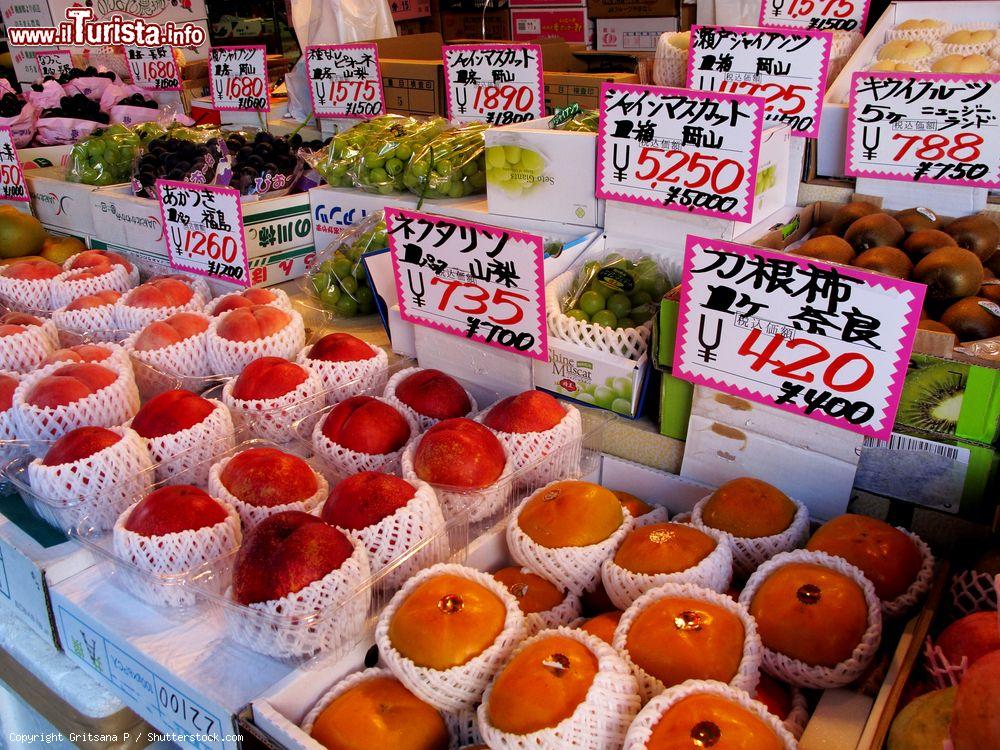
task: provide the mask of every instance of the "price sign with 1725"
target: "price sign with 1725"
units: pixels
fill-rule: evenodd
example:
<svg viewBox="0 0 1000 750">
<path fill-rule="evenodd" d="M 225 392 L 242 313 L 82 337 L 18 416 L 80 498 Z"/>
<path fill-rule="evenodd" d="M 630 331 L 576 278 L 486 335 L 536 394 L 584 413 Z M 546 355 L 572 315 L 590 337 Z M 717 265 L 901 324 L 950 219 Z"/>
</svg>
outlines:
<svg viewBox="0 0 1000 750">
<path fill-rule="evenodd" d="M 498 44 L 494 45 L 455 45 L 442 47 L 445 70 L 448 118 L 461 122 L 483 122 L 499 126 L 541 118 L 544 113 L 544 101 L 542 71 L 542 51 L 540 46 L 532 44 Z"/>
<path fill-rule="evenodd" d="M 870 0 L 761 0 L 759 26 L 767 27 L 800 28 L 825 31 L 863 32 L 868 15 Z"/>
<path fill-rule="evenodd" d="M 209 65 L 209 81 L 214 109 L 222 111 L 253 111 L 266 112 L 270 111 L 270 103 L 266 48 L 262 45 L 254 46 L 227 46 L 210 48 Z"/>
<path fill-rule="evenodd" d="M 171 267 L 240 286 L 250 286 L 250 277 L 242 211 L 239 191 L 232 188 L 181 182 L 160 179 L 156 183 L 164 231 L 164 239 Z"/>
<path fill-rule="evenodd" d="M 154 47 L 128 46 L 124 48 L 126 61 L 134 84 L 142 89 L 161 91 L 176 91 L 181 89 L 181 79 L 173 48 L 165 45 Z"/>
<path fill-rule="evenodd" d="M 0 126 L 0 199 L 10 201 L 29 202 L 30 200 L 24 177 L 22 165 L 13 142 L 10 126 Z"/>
<path fill-rule="evenodd" d="M 346 44 L 334 45 L 310 46 L 306 48 L 306 64 L 313 110 L 317 118 L 371 118 L 382 114 L 385 110 L 383 89 L 377 47 L 373 44 Z"/>
</svg>

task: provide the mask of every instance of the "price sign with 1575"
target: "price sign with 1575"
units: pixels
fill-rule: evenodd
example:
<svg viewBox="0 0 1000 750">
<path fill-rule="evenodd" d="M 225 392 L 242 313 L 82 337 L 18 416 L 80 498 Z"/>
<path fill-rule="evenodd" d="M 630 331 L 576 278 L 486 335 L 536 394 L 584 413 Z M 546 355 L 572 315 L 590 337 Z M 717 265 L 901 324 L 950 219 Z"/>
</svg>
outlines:
<svg viewBox="0 0 1000 750">
<path fill-rule="evenodd" d="M 124 51 L 129 70 L 134 84 L 142 89 L 161 91 L 181 91 L 181 81 L 180 70 L 177 64 L 173 48 L 165 45 L 155 47 L 125 46 Z"/>
<path fill-rule="evenodd" d="M 385 217 L 390 255 L 402 319 L 543 361 L 548 359 L 544 295 L 543 240 L 540 236 L 433 215 L 386 207 Z"/>
<path fill-rule="evenodd" d="M 49 49 L 50 50 L 40 50 L 35 53 L 35 60 L 38 67 L 39 74 L 41 78 L 49 77 L 57 79 L 62 75 L 69 72 L 73 68 L 72 55 L 69 50 L 65 50 Z"/>
<path fill-rule="evenodd" d="M 793 135 L 814 138 L 818 137 L 823 97 L 832 44 L 832 34 L 824 32 L 694 25 L 691 29 L 691 40 L 689 48 L 688 88 L 760 97 L 766 101 L 764 113 L 766 123 L 789 124 Z"/>
<path fill-rule="evenodd" d="M 739 95 L 656 87 L 606 83 L 602 86 L 599 115 L 596 194 L 601 198 L 664 207 L 671 210 L 743 221 L 751 221 L 765 105 L 763 99 Z"/>
<path fill-rule="evenodd" d="M 860 270 L 752 247 L 689 235 L 685 252 L 673 373 L 683 379 L 883 440 L 890 436 L 927 286 Z"/>
<path fill-rule="evenodd" d="M 27 202 L 30 200 L 23 172 L 23 168 L 14 145 L 10 126 L 0 126 L 0 200 Z"/>
<path fill-rule="evenodd" d="M 209 79 L 214 109 L 224 111 L 270 111 L 269 87 L 266 54 L 266 48 L 262 45 L 237 47 L 233 46 L 211 47 L 209 59 Z"/>
<path fill-rule="evenodd" d="M 335 45 L 311 46 L 306 48 L 306 65 L 314 114 L 319 118 L 371 118 L 382 114 L 385 110 L 383 89 L 377 47 L 373 44 L 347 44 Z"/>
<path fill-rule="evenodd" d="M 863 32 L 868 15 L 870 0 L 761 0 L 759 26 L 769 27 L 802 28 L 815 30 Z"/>
<path fill-rule="evenodd" d="M 849 102 L 845 168 L 848 175 L 887 179 L 961 185 L 993 189 L 1000 187 L 1000 82 L 996 76 L 957 74 L 856 72 L 852 76 Z"/>
<path fill-rule="evenodd" d="M 164 239 L 170 264 L 173 268 L 241 286 L 250 286 L 250 277 L 239 191 L 232 188 L 181 182 L 159 179 L 156 184 L 164 231 Z"/>
<path fill-rule="evenodd" d="M 465 122 L 479 121 L 495 125 L 503 125 L 543 118 L 544 103 L 542 69 L 542 52 L 540 46 L 532 44 L 499 44 L 495 45 L 458 45 L 442 47 L 446 79 L 447 109 L 449 119 Z"/>
</svg>

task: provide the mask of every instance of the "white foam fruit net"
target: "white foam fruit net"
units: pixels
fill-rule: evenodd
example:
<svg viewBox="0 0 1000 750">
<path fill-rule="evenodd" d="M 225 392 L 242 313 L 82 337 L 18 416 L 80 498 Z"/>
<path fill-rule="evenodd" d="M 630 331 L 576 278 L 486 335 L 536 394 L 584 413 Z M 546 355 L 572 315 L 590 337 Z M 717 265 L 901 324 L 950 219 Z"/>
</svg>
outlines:
<svg viewBox="0 0 1000 750">
<path fill-rule="evenodd" d="M 579 596 L 567 592 L 561 602 L 549 610 L 525 614 L 527 634 L 531 636 L 545 630 L 570 625 L 581 617 L 581 602 Z"/>
<path fill-rule="evenodd" d="M 109 290 L 125 293 L 133 286 L 129 274 L 122 265 L 113 265 L 109 270 L 102 274 L 90 278 L 74 279 L 70 277 L 84 270 L 65 271 L 53 279 L 50 288 L 50 309 L 55 310 L 78 298 Z"/>
<path fill-rule="evenodd" d="M 171 434 L 148 439 L 147 446 L 156 466 L 156 476 L 158 481 L 206 486 L 213 457 L 233 449 L 235 445 L 234 428 L 229 410 L 219 401 L 210 399 L 215 408 L 205 419 L 189 428 Z"/>
<path fill-rule="evenodd" d="M 46 327 L 52 325 L 51 321 L 45 321 L 42 326 L 27 326 L 23 331 L 6 336 L 0 337 L 0 368 L 20 373 L 30 373 L 37 369 L 46 358 L 54 351 L 56 344 Z"/>
<path fill-rule="evenodd" d="M 132 306 L 126 303 L 125 295 L 117 301 L 115 315 L 116 327 L 124 333 L 128 333 L 140 330 L 151 323 L 159 320 L 163 320 L 179 312 L 201 312 L 204 306 L 204 298 L 196 290 L 191 299 L 183 305 L 178 306 L 149 308 Z"/>
<path fill-rule="evenodd" d="M 117 304 L 113 302 L 97 307 L 75 310 L 68 310 L 64 307 L 53 311 L 51 317 L 52 322 L 61 330 L 70 332 L 94 341 L 114 341 L 120 337 L 117 318 Z"/>
<path fill-rule="evenodd" d="M 199 387 L 211 373 L 207 353 L 207 330 L 196 334 L 176 343 L 155 350 L 137 351 L 134 346 L 141 331 L 136 331 L 129 335 L 123 345 L 132 357 L 145 366 L 135 368 L 136 381 L 141 394 L 157 394 L 165 391 L 179 388 L 199 392 Z"/>
<path fill-rule="evenodd" d="M 576 476 L 580 473 L 582 422 L 579 410 L 568 404 L 563 404 L 567 412 L 560 422 L 549 430 L 537 432 L 513 433 L 491 430 L 504 446 L 510 456 L 514 470 L 518 472 L 516 483 L 518 488 L 536 487 L 570 476 Z M 489 408 L 475 417 L 476 421 L 483 423 L 489 412 Z"/>
<path fill-rule="evenodd" d="M 230 408 L 236 422 L 257 437 L 283 444 L 296 440 L 296 424 L 314 414 L 323 406 L 322 383 L 317 374 L 306 367 L 307 378 L 292 390 L 279 397 L 271 399 L 241 399 L 233 396 L 236 379 L 227 380 L 223 387 L 222 401 Z"/>
<path fill-rule="evenodd" d="M 417 422 L 421 431 L 425 431 L 442 420 L 421 414 L 408 405 L 402 402 L 396 395 L 396 389 L 400 382 L 412 375 L 425 369 L 420 367 L 410 367 L 397 372 L 388 379 L 383 392 L 383 398 L 401 410 L 411 415 Z M 471 417 L 479 410 L 476 400 L 468 390 L 463 388 L 470 402 L 470 410 L 463 417 Z"/>
<path fill-rule="evenodd" d="M 4 465 L 15 456 L 20 447 L 13 442 L 18 440 L 17 427 L 13 408 L 0 412 L 0 461 Z M 20 373 L 7 370 L 0 370 L 0 376 L 11 377 L 18 381 L 21 377 Z"/>
<path fill-rule="evenodd" d="M 51 312 L 51 290 L 53 279 L 17 279 L 0 275 L 0 298 L 10 309 L 34 314 Z"/>
<path fill-rule="evenodd" d="M 291 301 L 287 294 L 282 290 L 276 287 L 272 287 L 266 290 L 275 295 L 275 299 L 270 302 L 260 303 L 269 306 L 278 308 L 291 313 L 294 309 Z M 225 294 L 207 302 L 205 309 L 206 314 L 214 317 L 216 308 L 225 297 L 230 295 Z"/>
<path fill-rule="evenodd" d="M 311 438 L 312 447 L 316 454 L 332 472 L 341 477 L 345 477 L 365 471 L 380 471 L 386 473 L 399 473 L 401 469 L 401 460 L 404 453 L 418 435 L 419 427 L 410 414 L 400 409 L 383 398 L 376 399 L 396 408 L 406 421 L 410 429 L 410 438 L 404 446 L 392 452 L 383 454 L 372 454 L 355 451 L 333 441 L 323 433 L 323 426 L 329 412 L 316 422 L 313 428 Z"/>
<path fill-rule="evenodd" d="M 303 349 L 294 357 L 297 363 L 315 372 L 321 379 L 328 404 L 334 404 L 354 396 L 382 392 L 387 382 L 388 362 L 388 355 L 382 348 L 371 346 L 376 356 L 367 360 L 347 362 L 332 362 L 308 359 L 308 355 L 312 348 L 311 344 Z"/>
<path fill-rule="evenodd" d="M 257 359 L 268 356 L 292 359 L 305 345 L 305 331 L 303 319 L 298 312 L 291 311 L 289 321 L 283 328 L 271 335 L 254 341 L 233 341 L 219 336 L 217 332 L 218 326 L 225 316 L 213 320 L 208 332 L 207 342 L 209 363 L 215 374 L 233 376 L 238 375 L 248 364 Z"/>
<path fill-rule="evenodd" d="M 954 575 L 951 582 L 951 594 L 952 604 L 957 611 L 963 615 L 967 615 L 980 610 L 998 610 L 998 591 L 992 574 L 973 570 L 966 570 Z"/>
<path fill-rule="evenodd" d="M 231 493 L 221 480 L 221 473 L 235 456 L 228 456 L 214 463 L 209 469 L 207 491 L 212 496 L 218 498 L 234 508 L 238 514 L 245 529 L 249 530 L 270 516 L 287 511 L 297 511 L 312 513 L 324 502 L 329 492 L 329 484 L 323 475 L 313 470 L 318 489 L 310 497 L 303 500 L 295 500 L 272 506 L 257 505 L 240 499 Z"/>
</svg>

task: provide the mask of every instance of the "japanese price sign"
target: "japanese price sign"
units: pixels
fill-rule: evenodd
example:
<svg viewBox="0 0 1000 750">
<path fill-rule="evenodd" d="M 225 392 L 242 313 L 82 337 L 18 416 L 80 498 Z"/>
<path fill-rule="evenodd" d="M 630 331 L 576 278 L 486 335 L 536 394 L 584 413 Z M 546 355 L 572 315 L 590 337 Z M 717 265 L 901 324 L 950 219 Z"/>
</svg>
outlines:
<svg viewBox="0 0 1000 750">
<path fill-rule="evenodd" d="M 306 48 L 306 63 L 314 114 L 319 118 L 370 118 L 381 114 L 385 111 L 383 90 L 377 48 L 374 44 L 348 44 L 342 45 L 311 46 Z"/>
<path fill-rule="evenodd" d="M 232 46 L 210 48 L 209 67 L 209 79 L 212 98 L 214 108 L 221 111 L 270 111 L 269 88 L 265 46 L 261 45 L 240 47 Z"/>
<path fill-rule="evenodd" d="M 13 143 L 11 131 L 9 126 L 0 126 L 0 200 L 28 202 L 30 200 L 23 174 L 22 166 Z"/>
<path fill-rule="evenodd" d="M 37 51 L 35 54 L 36 63 L 38 67 L 39 75 L 43 78 L 50 77 L 57 79 L 62 75 L 70 71 L 73 67 L 71 52 L 67 50 L 50 49 Z"/>
<path fill-rule="evenodd" d="M 760 26 L 773 27 L 802 28 L 816 30 L 843 31 L 863 31 L 867 18 L 870 0 L 761 0 L 761 6 L 759 22 Z"/>
<path fill-rule="evenodd" d="M 789 124 L 793 135 L 817 138 L 833 35 L 823 32 L 695 25 L 691 29 L 691 40 L 689 51 L 688 88 L 763 97 L 766 103 L 764 112 L 765 122 Z"/>
<path fill-rule="evenodd" d="M 765 104 L 762 99 L 739 95 L 634 85 L 605 83 L 602 87 L 599 117 L 596 194 L 602 198 L 664 207 L 672 210 L 744 221 L 751 221 Z"/>
<path fill-rule="evenodd" d="M 459 220 L 387 207 L 385 213 L 389 248 L 401 315 L 404 320 L 474 340 L 524 356 L 546 361 L 548 357 L 544 296 L 543 241 L 539 236 Z"/>
<path fill-rule="evenodd" d="M 993 189 L 1000 187 L 1000 81 L 997 76 L 946 74 L 855 72 L 852 77 L 849 105 L 845 168 L 848 175 L 898 180 L 962 185 Z"/>
<path fill-rule="evenodd" d="M 168 257 L 172 268 L 243 286 L 250 286 L 250 277 L 239 191 L 231 188 L 180 182 L 160 179 L 156 183 Z"/>
<path fill-rule="evenodd" d="M 168 91 L 174 91 L 181 90 L 181 79 L 179 66 L 177 65 L 173 48 L 165 45 L 155 47 L 126 46 L 124 50 L 125 56 L 133 82 L 138 87 L 149 90 Z"/>
<path fill-rule="evenodd" d="M 446 46 L 442 48 L 446 79 L 447 111 L 449 119 L 465 122 L 480 121 L 499 126 L 543 117 L 544 104 L 541 47 L 533 44 L 506 44 L 502 45 L 466 45 Z"/>
<path fill-rule="evenodd" d="M 686 246 L 673 372 L 683 379 L 880 439 L 889 438 L 926 289 L 924 285 L 753 247 L 689 235 Z"/>
</svg>

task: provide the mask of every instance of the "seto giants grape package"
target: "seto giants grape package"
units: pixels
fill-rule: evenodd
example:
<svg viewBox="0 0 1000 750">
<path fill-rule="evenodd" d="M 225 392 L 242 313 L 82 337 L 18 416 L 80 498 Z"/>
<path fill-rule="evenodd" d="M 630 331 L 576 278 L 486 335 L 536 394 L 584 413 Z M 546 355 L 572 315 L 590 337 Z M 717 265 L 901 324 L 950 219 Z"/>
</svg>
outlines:
<svg viewBox="0 0 1000 750">
<path fill-rule="evenodd" d="M 166 133 L 151 140 L 139 152 L 133 166 L 131 181 L 135 195 L 153 199 L 157 198 L 155 184 L 157 178 L 198 184 L 228 186 L 232 178 L 230 156 L 223 135 L 217 128 L 210 126 L 170 128 Z"/>
</svg>

